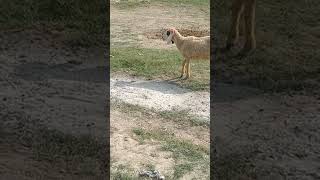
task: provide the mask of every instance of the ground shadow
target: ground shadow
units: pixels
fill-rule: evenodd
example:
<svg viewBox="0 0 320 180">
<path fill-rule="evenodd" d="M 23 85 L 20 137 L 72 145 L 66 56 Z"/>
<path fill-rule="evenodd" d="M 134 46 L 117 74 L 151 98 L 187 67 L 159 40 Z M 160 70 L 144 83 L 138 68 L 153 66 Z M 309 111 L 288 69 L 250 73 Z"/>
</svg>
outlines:
<svg viewBox="0 0 320 180">
<path fill-rule="evenodd" d="M 154 81 L 156 80 L 146 81 L 125 81 L 121 80 L 123 81 L 118 81 L 113 85 L 120 87 L 126 87 L 124 86 L 151 90 L 160 92 L 164 94 L 182 94 L 187 93 L 192 91 L 190 90 L 184 89 L 179 87 L 173 83 L 169 83 L 166 81 Z"/>
<path fill-rule="evenodd" d="M 224 83 L 214 83 L 213 87 L 214 87 L 212 91 L 211 90 L 213 101 L 213 102 L 217 103 L 226 102 L 230 102 L 237 101 L 243 99 L 247 99 L 251 97 L 256 96 L 263 93 L 261 90 L 244 86 L 230 84 Z"/>
<path fill-rule="evenodd" d="M 29 63 L 18 65 L 15 70 L 15 75 L 23 79 L 31 81 L 35 81 L 51 79 L 56 79 L 67 80 L 87 82 L 101 83 L 105 83 L 109 79 L 109 75 L 108 68 L 103 66 L 99 66 L 87 68 L 86 67 L 82 68 L 78 65 L 67 63 L 54 65 L 50 65 L 43 63 L 33 62 L 35 63 Z"/>
</svg>

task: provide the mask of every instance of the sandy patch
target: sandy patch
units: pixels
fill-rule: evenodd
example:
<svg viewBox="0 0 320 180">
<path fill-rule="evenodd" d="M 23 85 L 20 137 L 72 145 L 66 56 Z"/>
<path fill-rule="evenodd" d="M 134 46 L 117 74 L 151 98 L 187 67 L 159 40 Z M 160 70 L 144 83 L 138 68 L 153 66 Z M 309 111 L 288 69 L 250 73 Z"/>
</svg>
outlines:
<svg viewBox="0 0 320 180">
<path fill-rule="evenodd" d="M 148 81 L 140 79 L 132 78 L 127 78 L 123 76 L 121 77 L 112 77 L 110 81 L 111 89 L 111 97 L 121 100 L 127 103 L 143 106 L 148 108 L 155 109 L 158 111 L 189 111 L 190 114 L 198 116 L 203 119 L 209 121 L 210 107 L 209 108 L 210 100 L 210 92 L 193 92 L 189 90 L 181 88 L 174 84 L 169 83 L 165 81 L 157 80 Z"/>
</svg>

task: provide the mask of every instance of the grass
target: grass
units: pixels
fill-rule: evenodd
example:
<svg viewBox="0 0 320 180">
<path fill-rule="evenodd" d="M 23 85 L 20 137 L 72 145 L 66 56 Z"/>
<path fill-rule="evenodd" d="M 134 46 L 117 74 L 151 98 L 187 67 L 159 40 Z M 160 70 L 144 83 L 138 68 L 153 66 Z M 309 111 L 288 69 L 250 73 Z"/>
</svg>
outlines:
<svg viewBox="0 0 320 180">
<path fill-rule="evenodd" d="M 183 110 L 184 111 L 158 111 L 140 106 L 118 101 L 119 100 L 112 100 L 111 103 L 112 104 L 111 108 L 114 109 L 120 110 L 122 112 L 126 114 L 129 114 L 133 116 L 138 116 L 138 114 L 142 114 L 148 117 L 163 118 L 161 119 L 173 121 L 179 125 L 181 125 L 190 127 L 195 126 L 201 126 L 207 128 L 209 128 L 210 124 L 211 123 L 207 121 L 199 118 L 192 115 L 187 115 L 188 112 Z"/>
<path fill-rule="evenodd" d="M 75 40 L 80 39 L 80 43 L 85 43 L 85 45 L 94 45 L 106 42 L 105 35 L 107 22 L 109 18 L 107 18 L 107 2 L 100 0 L 94 0 L 90 1 L 82 0 L 48 0 L 38 1 L 30 0 L 26 1 L 14 0 L 2 0 L 0 11 L 0 30 L 7 30 L 23 28 L 31 28 L 35 26 L 42 25 L 50 29 L 63 29 L 66 35 Z"/>
<path fill-rule="evenodd" d="M 284 2 L 273 0 L 262 0 L 257 2 L 256 18 L 257 50 L 251 55 L 243 59 L 239 59 L 230 57 L 226 58 L 223 56 L 217 55 L 215 63 L 215 73 L 217 80 L 232 83 L 238 83 L 262 89 L 268 91 L 276 91 L 317 90 L 320 86 L 320 60 L 319 62 L 320 51 L 316 50 L 320 43 L 319 33 L 319 28 L 317 28 L 319 11 L 320 5 L 317 0 L 306 1 Z M 215 13 L 215 20 L 213 26 L 215 29 L 217 38 L 223 41 L 227 34 L 229 26 L 230 14 L 229 10 L 231 1 L 213 1 L 213 5 Z"/>
<path fill-rule="evenodd" d="M 206 148 L 199 145 L 195 145 L 190 141 L 178 139 L 173 135 L 167 132 L 163 131 L 147 131 L 140 128 L 136 128 L 132 130 L 137 137 L 139 141 L 154 140 L 160 141 L 162 144 L 162 151 L 171 151 L 176 162 L 174 169 L 174 173 L 172 179 L 180 178 L 187 173 L 191 171 L 196 167 L 203 165 L 209 170 L 209 164 L 207 160 L 209 155 L 209 150 Z"/>
<path fill-rule="evenodd" d="M 142 178 L 139 178 L 129 173 L 120 171 L 116 171 L 118 172 L 113 172 L 115 173 L 111 174 L 111 179 L 114 180 L 138 180 Z"/>
<path fill-rule="evenodd" d="M 208 127 L 210 126 L 210 122 L 191 115 L 189 115 L 187 110 L 181 110 L 179 111 L 162 111 L 158 112 L 161 118 L 168 119 L 169 119 L 179 124 L 182 124 L 186 122 L 184 121 L 188 121 L 190 126 L 199 126 Z"/>
<path fill-rule="evenodd" d="M 131 131 L 137 136 L 135 138 L 142 144 L 147 143 L 150 139 L 162 142 L 161 150 L 166 151 L 171 151 L 176 162 L 174 169 L 174 173 L 172 177 L 166 176 L 166 179 L 176 179 L 197 168 L 201 167 L 204 171 L 209 169 L 209 158 L 206 156 L 209 156 L 209 149 L 201 146 L 195 145 L 190 141 L 178 139 L 173 134 L 166 131 L 147 131 L 141 128 L 135 128 Z M 152 119 L 155 118 L 162 118 L 166 120 L 170 120 L 176 122 L 177 124 L 190 127 L 191 126 L 202 126 L 208 128 L 209 124 L 208 123 L 195 118 L 191 116 L 186 116 L 184 112 L 167 111 L 159 112 L 148 109 L 137 105 L 133 105 L 112 100 L 111 104 L 112 104 L 111 108 L 116 108 L 124 113 L 134 117 L 142 115 Z M 154 166 L 149 166 L 150 170 Z M 204 174 L 208 174 L 208 172 L 204 172 Z"/>
<path fill-rule="evenodd" d="M 178 77 L 181 75 L 182 58 L 178 51 L 166 50 L 138 48 L 132 47 L 130 48 L 115 48 L 111 49 L 111 58 L 110 62 L 111 72 L 125 72 L 135 76 L 142 76 L 151 79 L 161 78 L 162 79 L 170 79 Z M 191 79 L 177 82 L 178 85 L 197 91 L 198 90 L 209 90 L 210 74 L 210 66 L 208 61 L 198 61 L 191 64 Z"/>
<path fill-rule="evenodd" d="M 122 164 L 115 166 L 111 167 L 112 171 L 110 176 L 112 180 L 147 180 L 151 178 L 143 177 L 139 177 L 137 172 L 135 173 L 133 169 L 127 165 L 123 165 Z M 155 170 L 155 166 L 151 164 L 147 164 L 145 170 Z"/>
<path fill-rule="evenodd" d="M 134 8 L 143 6 L 147 6 L 151 4 L 160 4 L 158 3 L 166 4 L 170 3 L 173 6 L 192 6 L 205 7 L 203 6 L 209 7 L 210 3 L 209 5 L 210 1 L 208 0 L 127 0 L 125 1 L 121 0 L 120 2 L 114 3 L 112 4 L 116 6 L 116 7 L 123 8 Z"/>
<path fill-rule="evenodd" d="M 130 167 L 123 165 L 119 165 L 116 167 L 112 167 L 111 174 L 110 176 L 112 180 L 138 180 L 142 178 L 138 178 L 138 176 L 137 175 L 133 173 L 133 171 Z"/>
</svg>

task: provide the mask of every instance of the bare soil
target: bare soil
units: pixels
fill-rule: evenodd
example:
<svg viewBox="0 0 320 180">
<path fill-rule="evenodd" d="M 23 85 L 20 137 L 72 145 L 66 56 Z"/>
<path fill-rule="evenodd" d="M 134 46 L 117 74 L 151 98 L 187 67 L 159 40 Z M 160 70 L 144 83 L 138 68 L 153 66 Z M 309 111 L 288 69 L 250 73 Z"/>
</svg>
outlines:
<svg viewBox="0 0 320 180">
<path fill-rule="evenodd" d="M 211 33 L 207 30 L 193 30 L 197 28 L 195 27 L 190 27 L 190 29 L 183 29 L 177 28 L 177 32 L 178 30 L 179 32 L 182 36 L 197 36 L 195 37 L 209 36 L 210 34 Z M 157 31 L 144 33 L 145 36 L 150 39 L 160 40 L 162 37 L 161 31 L 160 30 L 162 29 L 160 29 Z"/>
<path fill-rule="evenodd" d="M 197 8 L 190 6 L 171 7 L 161 4 L 156 5 L 154 4 L 148 5 L 147 7 L 143 6 L 129 9 L 120 9 L 111 4 L 110 10 L 111 10 L 110 16 L 111 22 L 111 47 L 137 46 L 147 48 L 160 48 L 171 49 L 176 47 L 166 45 L 159 37 L 160 31 L 164 28 L 174 27 L 182 31 L 183 34 L 187 35 L 192 34 L 196 36 L 207 34 L 209 34 L 209 9 L 205 10 L 200 10 Z"/>
<path fill-rule="evenodd" d="M 316 97 L 302 95 L 272 94 L 261 94 L 256 96 L 246 97 L 239 100 L 231 101 L 215 102 L 213 105 L 213 131 L 211 132 L 215 138 L 215 154 L 217 158 L 215 162 L 219 178 L 223 179 L 238 178 L 267 179 L 273 177 L 276 179 L 317 179 L 320 177 L 319 170 L 320 165 L 318 153 L 320 148 L 319 137 L 320 99 Z"/>
<path fill-rule="evenodd" d="M 155 165 L 155 169 L 159 171 L 164 174 L 173 174 L 174 160 L 170 152 L 162 151 L 159 150 L 161 145 L 156 143 L 152 144 L 148 143 L 146 144 L 142 144 L 136 139 L 134 139 L 132 129 L 137 128 L 145 127 L 153 123 L 140 118 L 135 118 L 129 115 L 121 113 L 117 111 L 113 111 L 111 114 L 111 122 L 112 126 L 111 131 L 111 144 L 112 166 L 115 167 L 120 165 L 124 165 L 129 166 L 134 169 L 136 174 L 145 168 L 145 166 L 150 164 Z M 160 123 L 157 123 L 158 127 L 157 128 L 161 127 Z M 124 118 L 125 115 L 128 118 Z M 149 126 L 148 129 L 152 129 Z"/>
<path fill-rule="evenodd" d="M 63 178 L 98 179 L 107 171 L 102 168 L 105 159 L 95 160 L 85 160 L 77 165 L 62 160 L 56 164 L 45 159 L 38 158 L 35 152 L 39 150 L 33 146 L 33 138 L 40 136 L 37 132 L 39 127 L 44 127 L 48 133 L 44 138 L 49 138 L 51 130 L 56 130 L 67 136 L 72 136 L 76 138 L 86 135 L 104 145 L 108 136 L 106 132 L 106 114 L 105 93 L 106 86 L 105 81 L 105 63 L 101 49 L 78 47 L 72 48 L 65 43 L 68 37 L 62 32 L 42 27 L 29 28 L 16 31 L 0 32 L 1 45 L 0 50 L 0 74 L 1 135 L 1 143 L 0 154 L 1 177 L 8 179 L 33 179 L 37 178 L 54 179 Z M 91 167 L 90 163 L 96 163 L 99 170 L 94 170 L 95 174 L 83 175 L 80 169 L 76 170 L 79 165 L 87 165 Z M 26 134 L 33 137 L 24 139 Z M 47 144 L 56 142 L 43 141 Z M 44 149 L 49 147 L 43 146 Z"/>
<path fill-rule="evenodd" d="M 217 53 L 215 57 L 215 81 L 234 85 L 238 84 L 258 88 L 265 91 L 249 92 L 238 100 L 219 101 L 213 100 L 213 129 L 212 133 L 215 138 L 212 153 L 216 156 L 215 167 L 217 179 L 288 179 L 292 180 L 301 179 L 320 179 L 319 169 L 320 165 L 319 156 L 320 149 L 319 132 L 320 103 L 319 92 L 319 61 L 315 60 L 319 57 L 314 49 L 319 46 L 320 39 L 314 33 L 314 27 L 317 27 L 319 3 L 312 0 L 307 2 L 303 1 L 288 2 L 272 0 L 258 0 L 256 8 L 256 27 L 257 49 L 250 55 L 241 59 L 233 57 L 234 51 L 229 54 Z M 218 46 L 223 48 L 229 30 L 231 1 L 213 1 L 215 12 L 212 31 L 215 35 Z M 214 96 L 220 97 L 228 92 L 216 90 Z M 242 38 L 237 46 L 243 46 Z M 236 53 L 240 48 L 234 48 Z"/>
</svg>

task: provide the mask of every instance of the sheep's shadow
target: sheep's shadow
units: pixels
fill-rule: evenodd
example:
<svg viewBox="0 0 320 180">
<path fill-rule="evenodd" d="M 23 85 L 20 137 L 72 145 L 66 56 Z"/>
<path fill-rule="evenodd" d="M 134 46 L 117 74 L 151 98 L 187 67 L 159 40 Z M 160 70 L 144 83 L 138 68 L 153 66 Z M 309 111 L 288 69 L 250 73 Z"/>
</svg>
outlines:
<svg viewBox="0 0 320 180">
<path fill-rule="evenodd" d="M 109 75 L 108 68 L 103 66 L 89 67 L 85 67 L 81 68 L 77 65 L 66 63 L 62 64 L 50 65 L 43 63 L 25 63 L 17 66 L 15 70 L 15 75 L 23 79 L 30 81 L 38 81 L 50 79 L 56 79 L 76 81 L 86 82 L 101 83 L 107 83 L 109 79 Z M 193 91 L 186 89 L 182 88 L 175 82 L 181 80 L 180 78 L 173 78 L 175 79 L 161 80 L 144 81 L 124 80 L 116 81 L 112 86 L 125 87 L 132 87 L 151 90 L 160 92 L 164 94 L 183 94 L 188 93 Z M 223 83 L 214 83 L 214 87 L 211 92 L 213 100 L 213 102 L 230 102 L 248 98 L 262 93 L 261 91 L 256 89 L 243 86 L 229 84 Z"/>
<path fill-rule="evenodd" d="M 211 98 L 213 98 L 213 102 L 215 103 L 228 102 L 232 102 L 237 101 L 243 99 L 247 99 L 263 93 L 261 90 L 244 86 L 230 84 L 222 83 L 214 83 L 213 88 L 211 92 Z M 176 83 L 168 81 L 169 80 L 158 81 L 160 80 L 145 81 L 137 80 L 138 81 L 132 80 L 118 80 L 113 84 L 114 86 L 123 87 L 131 87 L 151 90 L 160 92 L 164 94 L 182 94 L 192 92 L 191 90 L 186 89 L 179 87 Z"/>
<path fill-rule="evenodd" d="M 123 87 L 132 87 L 137 88 L 146 89 L 154 91 L 157 91 L 164 94 L 182 94 L 187 93 L 192 91 L 190 90 L 184 89 L 175 84 L 176 83 L 165 81 L 167 80 L 161 80 L 143 81 L 126 81 L 120 80 L 114 83 L 114 86 Z"/>
</svg>

